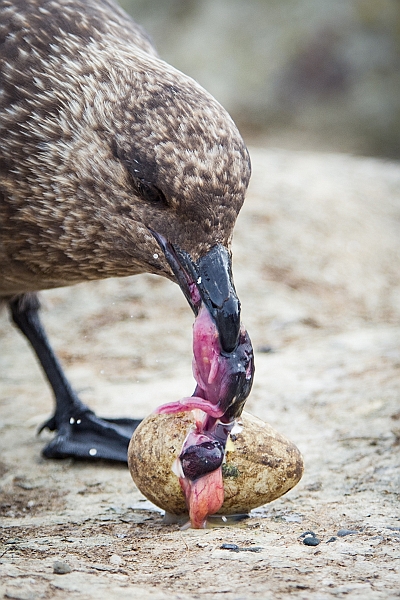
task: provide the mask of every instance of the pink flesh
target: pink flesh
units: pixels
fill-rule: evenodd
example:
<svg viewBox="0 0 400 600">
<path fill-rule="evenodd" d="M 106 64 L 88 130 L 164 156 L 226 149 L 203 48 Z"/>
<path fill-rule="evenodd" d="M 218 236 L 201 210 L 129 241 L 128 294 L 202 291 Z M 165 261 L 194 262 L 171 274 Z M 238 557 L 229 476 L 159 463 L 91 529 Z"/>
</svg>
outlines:
<svg viewBox="0 0 400 600">
<path fill-rule="evenodd" d="M 200 310 L 193 327 L 193 351 L 194 355 L 193 362 L 193 374 L 199 386 L 205 391 L 209 392 L 212 396 L 209 400 L 215 404 L 218 400 L 218 396 L 215 398 L 215 389 L 210 387 L 215 383 L 220 367 L 220 362 L 221 348 L 217 328 L 208 311 L 203 305 Z"/>
<path fill-rule="evenodd" d="M 221 405 L 227 385 L 226 378 L 228 371 L 228 362 L 221 354 L 221 348 L 217 328 L 207 309 L 203 304 L 193 326 L 193 352 L 194 356 L 192 365 L 194 377 L 197 383 L 197 387 L 193 396 L 189 398 L 184 398 L 180 401 L 163 405 L 157 408 L 155 412 L 159 414 L 179 412 L 199 408 L 214 418 L 219 418 L 225 413 L 226 407 Z"/>
<path fill-rule="evenodd" d="M 199 409 L 205 412 L 209 415 L 215 418 L 220 418 L 224 414 L 222 410 L 210 404 L 210 402 L 202 398 L 191 396 L 180 400 L 180 401 L 169 403 L 162 405 L 155 410 L 155 414 L 166 414 L 186 411 L 190 411 L 195 409 Z"/>
<path fill-rule="evenodd" d="M 189 511 L 189 516 L 192 528 L 205 528 L 207 523 L 208 516 L 218 511 L 222 506 L 224 499 L 224 490 L 222 476 L 222 469 L 219 468 L 214 471 L 194 481 L 184 478 L 179 478 L 182 489 L 185 495 L 187 504 Z"/>
<path fill-rule="evenodd" d="M 222 354 L 217 328 L 206 307 L 202 305 L 193 327 L 193 373 L 197 386 L 193 396 L 184 398 L 177 402 L 168 403 L 157 408 L 155 412 L 159 414 L 187 411 L 199 409 L 205 412 L 204 419 L 196 419 L 196 429 L 191 431 L 184 442 L 181 454 L 190 446 L 199 445 L 208 440 L 220 439 L 216 432 L 218 428 L 219 420 L 225 413 L 231 400 L 229 396 L 229 377 L 236 365 L 232 365 L 232 360 Z M 183 477 L 178 478 L 185 496 L 192 528 L 202 528 L 206 526 L 207 517 L 219 510 L 223 503 L 224 493 L 221 466 L 210 473 L 205 474 L 194 480 Z M 225 441 L 234 423 L 223 424 Z M 248 377 L 253 376 L 250 364 Z"/>
</svg>

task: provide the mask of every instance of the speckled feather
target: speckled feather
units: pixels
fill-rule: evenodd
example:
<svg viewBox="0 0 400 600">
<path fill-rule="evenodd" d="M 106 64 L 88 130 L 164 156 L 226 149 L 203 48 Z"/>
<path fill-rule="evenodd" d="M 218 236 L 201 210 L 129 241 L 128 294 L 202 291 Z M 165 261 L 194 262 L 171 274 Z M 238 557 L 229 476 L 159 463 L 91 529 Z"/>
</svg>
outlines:
<svg viewBox="0 0 400 600">
<path fill-rule="evenodd" d="M 75 283 L 85 280 L 150 272 L 173 277 L 147 227 L 152 228 L 197 258 L 218 242 L 229 246 L 235 220 L 243 202 L 250 175 L 250 164 L 247 150 L 232 120 L 219 103 L 194 81 L 159 59 L 147 35 L 118 6 L 107 0 L 1 0 L 0 8 L 0 297 Z M 150 184 L 162 192 L 157 202 L 142 193 L 141 182 Z"/>
</svg>

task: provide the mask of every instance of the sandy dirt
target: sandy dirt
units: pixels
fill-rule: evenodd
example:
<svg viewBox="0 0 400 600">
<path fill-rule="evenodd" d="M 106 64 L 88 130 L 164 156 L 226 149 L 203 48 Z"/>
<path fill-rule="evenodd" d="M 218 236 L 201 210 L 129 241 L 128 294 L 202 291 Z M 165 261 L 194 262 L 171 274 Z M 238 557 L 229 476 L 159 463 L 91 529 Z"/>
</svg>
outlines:
<svg viewBox="0 0 400 600">
<path fill-rule="evenodd" d="M 244 320 L 256 349 L 256 382 L 245 409 L 265 420 L 299 446 L 307 466 L 301 483 L 284 497 L 255 511 L 249 519 L 235 526 L 182 531 L 175 525 L 164 525 L 161 513 L 140 496 L 126 468 L 98 462 L 50 461 L 41 458 L 41 450 L 50 433 L 36 437 L 36 429 L 51 413 L 52 397 L 34 357 L 23 337 L 10 324 L 5 309 L 0 315 L 0 491 L 1 544 L 0 555 L 0 596 L 16 600 L 111 598 L 265 600 L 292 596 L 300 599 L 342 597 L 383 599 L 400 597 L 400 507 L 399 503 L 400 405 L 400 173 L 399 164 L 342 155 L 252 149 L 254 173 L 247 201 L 239 218 L 234 239 L 234 272 Z M 101 415 L 145 417 L 157 405 L 191 394 L 195 386 L 191 373 L 191 340 L 192 314 L 177 286 L 154 276 L 140 277 L 89 284 L 43 293 L 43 317 L 51 339 L 82 399 Z M 315 546 L 304 545 L 302 535 L 311 530 L 321 543 Z M 223 544 L 237 544 L 238 551 L 222 548 Z"/>
</svg>

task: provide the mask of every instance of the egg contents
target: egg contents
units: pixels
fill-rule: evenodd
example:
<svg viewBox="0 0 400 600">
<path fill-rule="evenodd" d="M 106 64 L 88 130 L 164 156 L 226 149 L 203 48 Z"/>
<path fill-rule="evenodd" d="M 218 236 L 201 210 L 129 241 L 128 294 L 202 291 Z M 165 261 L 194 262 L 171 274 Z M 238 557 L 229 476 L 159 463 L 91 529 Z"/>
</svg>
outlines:
<svg viewBox="0 0 400 600">
<path fill-rule="evenodd" d="M 205 527 L 208 516 L 217 512 L 223 503 L 224 496 L 221 467 L 225 456 L 227 439 L 241 413 L 252 386 L 254 370 L 253 350 L 247 331 L 241 325 L 235 347 L 229 352 L 224 351 L 221 344 L 219 332 L 209 310 L 204 304 L 200 304 L 193 328 L 193 373 L 197 384 L 193 396 L 160 406 L 155 412 L 159 414 L 172 414 L 187 411 L 193 413 L 195 422 L 184 439 L 180 454 L 175 463 L 175 471 L 178 476 L 181 488 L 185 496 L 191 525 L 195 528 Z"/>
</svg>

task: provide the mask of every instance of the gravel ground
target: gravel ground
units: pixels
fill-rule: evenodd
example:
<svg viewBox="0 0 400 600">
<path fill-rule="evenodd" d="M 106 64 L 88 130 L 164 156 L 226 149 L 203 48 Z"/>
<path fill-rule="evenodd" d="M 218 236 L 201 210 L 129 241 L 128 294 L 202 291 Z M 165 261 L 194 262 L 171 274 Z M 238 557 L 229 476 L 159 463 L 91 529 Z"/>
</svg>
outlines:
<svg viewBox="0 0 400 600">
<path fill-rule="evenodd" d="M 343 155 L 252 149 L 254 173 L 247 201 L 239 218 L 234 239 L 234 273 L 245 322 L 256 350 L 256 382 L 245 409 L 264 419 L 298 445 L 305 459 L 305 474 L 298 486 L 284 497 L 255 511 L 249 519 L 235 526 L 182 531 L 175 525 L 164 525 L 161 514 L 136 489 L 126 468 L 100 462 L 48 461 L 41 457 L 41 449 L 51 433 L 35 434 L 38 427 L 50 414 L 53 398 L 23 337 L 11 327 L 5 309 L 0 315 L 0 514 L 1 520 L 0 597 L 24 600 L 40 598 L 87 600 L 111 598 L 265 600 L 294 596 L 302 600 L 340 597 L 384 599 L 399 597 L 400 519 L 399 495 L 400 411 L 400 168 L 396 163 Z M 155 276 L 91 283 L 43 293 L 43 316 L 51 338 L 80 397 L 103 416 L 144 416 L 161 403 L 173 401 L 193 392 L 191 369 L 191 312 L 176 285 Z"/>
</svg>

